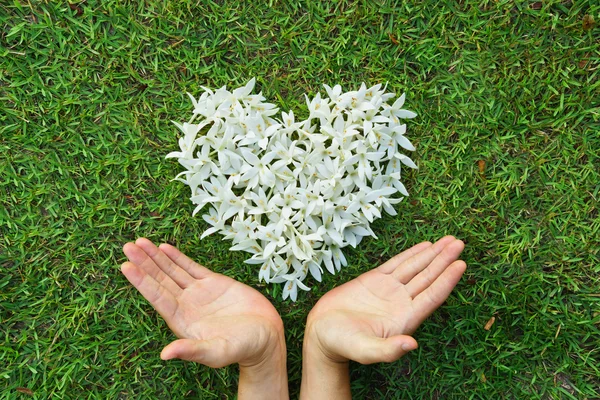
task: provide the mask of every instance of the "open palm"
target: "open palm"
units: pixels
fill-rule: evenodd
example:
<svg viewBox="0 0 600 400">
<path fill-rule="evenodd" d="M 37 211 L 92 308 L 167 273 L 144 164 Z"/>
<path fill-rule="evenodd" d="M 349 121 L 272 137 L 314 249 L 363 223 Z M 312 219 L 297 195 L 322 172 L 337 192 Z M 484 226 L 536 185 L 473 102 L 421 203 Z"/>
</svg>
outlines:
<svg viewBox="0 0 600 400">
<path fill-rule="evenodd" d="M 407 352 L 418 347 L 415 339 L 410 336 L 429 315 L 443 303 L 459 280 L 466 268 L 466 263 L 457 259 L 464 247 L 464 243 L 448 235 L 432 245 L 427 242 L 417 245 L 393 258 L 384 264 L 329 292 L 320 299 L 309 315 L 307 326 L 307 335 L 312 335 L 324 355 L 337 362 L 344 362 L 350 359 L 365 364 L 394 361 Z"/>
<path fill-rule="evenodd" d="M 267 358 L 274 348 L 285 346 L 281 341 L 283 329 L 282 321 L 274 307 L 262 294 L 248 286 L 201 266 L 190 259 L 173 246 L 164 243 L 158 247 L 148 240 L 140 237 L 135 243 L 127 243 L 122 250 L 130 261 L 122 264 L 122 272 L 160 314 L 174 333 L 180 338 L 163 349 L 161 355 L 163 359 L 179 358 L 204 364 L 211 367 L 220 367 L 235 363 L 245 366 L 257 365 Z"/>
</svg>

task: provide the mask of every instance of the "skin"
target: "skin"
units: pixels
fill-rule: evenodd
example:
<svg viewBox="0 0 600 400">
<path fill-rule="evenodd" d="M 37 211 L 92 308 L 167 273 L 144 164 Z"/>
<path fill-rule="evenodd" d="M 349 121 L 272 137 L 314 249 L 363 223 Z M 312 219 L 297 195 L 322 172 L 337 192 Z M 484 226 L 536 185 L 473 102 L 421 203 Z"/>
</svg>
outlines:
<svg viewBox="0 0 600 400">
<path fill-rule="evenodd" d="M 130 262 L 122 264 L 122 272 L 160 314 L 179 339 L 166 346 L 160 354 L 163 360 L 178 358 L 217 368 L 236 363 L 240 365 L 239 399 L 288 399 L 284 329 L 280 316 L 269 301 L 254 289 L 199 265 L 172 246 L 163 244 L 157 247 L 147 239 L 141 238 L 134 243 L 127 243 L 123 249 Z M 411 335 L 427 317 L 445 301 L 465 271 L 467 265 L 458 258 L 464 247 L 463 243 L 450 235 L 433 244 L 427 242 L 421 243 L 396 256 L 384 264 L 329 292 L 320 299 L 308 316 L 304 340 L 301 399 L 350 399 L 349 359 L 364 364 L 395 361 L 419 345 Z"/>
<path fill-rule="evenodd" d="M 239 399 L 289 399 L 287 385 L 286 352 L 283 323 L 278 313 L 269 301 L 257 291 L 235 280 L 209 270 L 190 259 L 173 246 L 162 244 L 158 247 L 146 238 L 140 238 L 134 243 L 126 243 L 123 250 L 129 261 L 122 265 L 122 272 L 130 282 L 152 305 L 179 339 L 166 346 L 161 353 L 161 359 L 166 360 L 177 358 L 200 363 L 215 368 L 237 363 L 240 369 L 238 395 Z"/>
<path fill-rule="evenodd" d="M 396 256 L 384 264 L 329 292 L 320 299 L 308 316 L 303 347 L 303 374 L 301 388 L 301 399 L 351 399 L 348 360 L 366 364 L 381 362 L 392 362 L 418 347 L 416 340 L 410 336 L 427 317 L 444 302 L 458 282 L 466 269 L 465 261 L 457 260 L 464 247 L 463 242 L 448 235 L 432 245 L 428 242 L 421 243 Z"/>
</svg>

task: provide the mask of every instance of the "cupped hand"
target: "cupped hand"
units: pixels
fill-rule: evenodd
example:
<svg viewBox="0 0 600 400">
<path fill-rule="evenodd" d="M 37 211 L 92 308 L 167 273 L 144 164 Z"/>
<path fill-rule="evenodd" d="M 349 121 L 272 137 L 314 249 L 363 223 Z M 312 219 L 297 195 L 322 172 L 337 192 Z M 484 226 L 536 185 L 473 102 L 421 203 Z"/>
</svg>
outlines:
<svg viewBox="0 0 600 400">
<path fill-rule="evenodd" d="M 146 238 L 140 238 L 134 243 L 128 243 L 122 248 L 129 261 L 123 264 L 121 270 L 126 277 L 153 306 L 180 340 L 176 340 L 164 348 L 160 354 L 163 359 L 179 358 L 217 368 L 236 363 L 247 368 L 259 365 L 271 357 L 273 352 L 282 351 L 285 355 L 285 345 L 282 320 L 272 304 L 259 292 L 233 279 L 211 271 L 193 261 L 170 244 L 161 244 L 159 248 Z"/>
<path fill-rule="evenodd" d="M 417 342 L 410 336 L 426 318 L 444 302 L 460 279 L 466 268 L 465 262 L 457 260 L 464 247 L 463 242 L 447 235 L 434 244 L 427 242 L 421 243 L 392 258 L 384 264 L 329 292 L 322 297 L 309 314 L 305 336 L 305 346 L 309 346 L 333 362 L 345 362 L 353 360 L 363 364 L 395 361 L 409 351 L 417 348 Z"/>
</svg>

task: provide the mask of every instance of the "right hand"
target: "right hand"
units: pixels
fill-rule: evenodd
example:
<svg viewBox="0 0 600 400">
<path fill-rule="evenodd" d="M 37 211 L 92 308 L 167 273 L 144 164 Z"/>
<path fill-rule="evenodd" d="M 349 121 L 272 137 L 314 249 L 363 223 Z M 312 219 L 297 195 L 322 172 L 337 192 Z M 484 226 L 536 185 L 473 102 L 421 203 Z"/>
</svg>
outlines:
<svg viewBox="0 0 600 400">
<path fill-rule="evenodd" d="M 364 364 L 395 361 L 408 352 L 417 348 L 417 342 L 410 336 L 426 318 L 444 302 L 460 279 L 466 268 L 465 261 L 457 260 L 465 244 L 451 236 L 446 236 L 435 243 L 423 242 L 394 257 L 382 265 L 325 294 L 310 312 L 308 317 L 305 336 L 305 350 L 323 357 L 335 363 L 345 363 L 351 360 Z"/>
</svg>

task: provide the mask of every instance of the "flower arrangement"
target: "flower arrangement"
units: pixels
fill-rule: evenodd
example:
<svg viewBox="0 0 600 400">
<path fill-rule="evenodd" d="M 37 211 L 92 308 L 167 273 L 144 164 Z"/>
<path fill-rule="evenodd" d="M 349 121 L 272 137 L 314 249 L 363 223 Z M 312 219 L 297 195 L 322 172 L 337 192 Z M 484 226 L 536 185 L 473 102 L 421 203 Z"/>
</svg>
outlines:
<svg viewBox="0 0 600 400">
<path fill-rule="evenodd" d="M 184 135 L 179 140 L 180 151 L 169 153 L 166 158 L 175 158 L 187 169 L 174 178 L 189 186 L 195 214 L 204 210 L 203 218 L 210 226 L 201 237 L 217 232 L 233 242 L 232 250 L 243 250 L 253 255 L 245 262 L 259 266 L 259 280 L 284 284 L 283 297 L 296 301 L 298 289 L 311 290 L 303 281 L 309 273 L 318 281 L 322 279 L 323 267 L 333 274 L 348 264 L 342 249 L 349 245 L 356 247 L 366 235 L 376 237 L 369 224 L 381 216 L 381 209 L 396 216 L 394 205 L 400 202 L 408 193 L 401 181 L 402 166 L 418 168 L 410 158 L 401 153 L 401 149 L 413 151 L 414 147 L 405 136 L 407 126 L 400 120 L 415 117 L 415 112 L 402 109 L 405 101 L 404 93 L 390 105 L 389 101 L 395 97 L 379 84 L 369 88 L 363 83 L 357 91 L 342 92 L 340 84 L 333 87 L 324 85 L 328 96 L 317 95 L 306 100 L 310 115 L 304 121 L 296 121 L 293 111 L 279 113 L 279 109 L 260 94 L 252 94 L 256 82 L 253 78 L 246 86 L 229 91 L 224 87 L 214 91 L 207 88 L 197 100 L 190 94 L 194 109 L 190 122 L 176 125 Z"/>
</svg>

